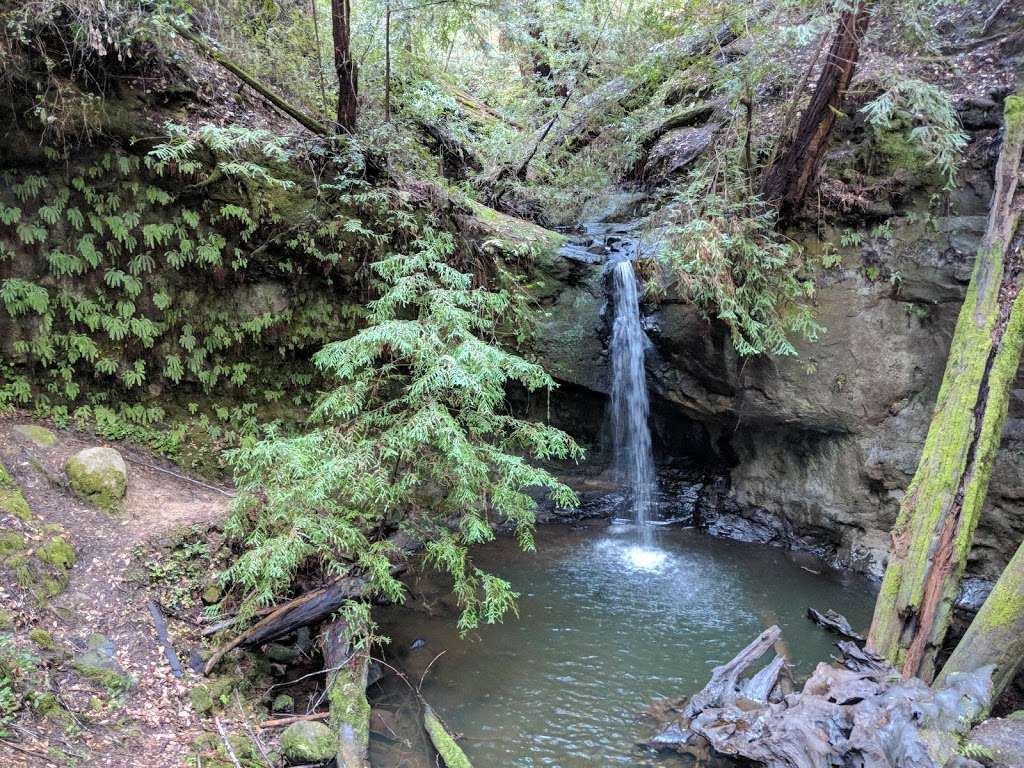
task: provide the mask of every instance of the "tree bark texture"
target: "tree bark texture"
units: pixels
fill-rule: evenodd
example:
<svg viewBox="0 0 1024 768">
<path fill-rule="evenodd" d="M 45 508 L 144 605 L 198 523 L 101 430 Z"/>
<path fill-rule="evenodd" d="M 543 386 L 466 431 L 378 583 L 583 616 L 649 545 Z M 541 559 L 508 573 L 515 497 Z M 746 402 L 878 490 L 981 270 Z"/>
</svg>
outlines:
<svg viewBox="0 0 1024 768">
<path fill-rule="evenodd" d="M 972 671 L 989 664 L 996 665 L 993 677 L 993 700 L 997 699 L 1024 665 L 1024 543 L 1022 543 L 940 673 L 936 684 L 943 684 L 951 674 Z"/>
<path fill-rule="evenodd" d="M 358 66 L 352 57 L 350 45 L 351 31 L 351 13 L 349 0 L 331 0 L 332 30 L 335 66 L 338 81 L 337 124 L 340 131 L 351 132 L 355 129 L 358 110 Z"/>
<path fill-rule="evenodd" d="M 1005 420 L 1010 389 L 1016 376 L 1024 337 L 1024 301 L 1019 297 L 1022 267 L 1020 241 L 1015 239 L 1021 200 L 1015 200 L 1024 138 L 1024 94 L 1006 98 L 1004 139 L 996 171 L 995 186 L 987 230 L 978 253 L 969 287 L 959 316 L 927 438 L 914 477 L 904 497 L 892 536 L 893 548 L 876 605 L 867 644 L 907 676 L 916 675 L 929 682 L 934 675 L 935 656 L 942 643 L 988 487 Z"/>
<path fill-rule="evenodd" d="M 862 44 L 870 21 L 871 0 L 857 0 L 853 8 L 840 14 L 832 42 L 810 102 L 802 114 L 793 138 L 784 154 L 769 168 L 762 181 L 761 192 L 764 198 L 778 206 L 781 218 L 789 218 L 798 211 L 817 175 L 828 141 L 854 73 Z"/>
</svg>

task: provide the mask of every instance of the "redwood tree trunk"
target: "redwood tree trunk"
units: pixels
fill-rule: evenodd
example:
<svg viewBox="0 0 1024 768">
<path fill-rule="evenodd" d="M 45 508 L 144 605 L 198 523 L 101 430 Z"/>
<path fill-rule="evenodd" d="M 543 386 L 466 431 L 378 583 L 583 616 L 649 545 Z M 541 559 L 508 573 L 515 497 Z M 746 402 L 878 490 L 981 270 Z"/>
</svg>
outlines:
<svg viewBox="0 0 1024 768">
<path fill-rule="evenodd" d="M 851 10 L 843 12 L 839 17 L 832 43 L 810 102 L 803 112 L 795 134 L 786 151 L 768 170 L 762 182 L 761 193 L 765 199 L 777 205 L 783 219 L 797 212 L 817 174 L 831 132 L 853 75 L 870 19 L 871 0 L 858 0 Z"/>
<path fill-rule="evenodd" d="M 1006 99 L 1004 140 L 996 170 L 995 186 L 986 233 L 978 252 L 971 281 L 959 316 L 926 441 L 914 477 L 904 497 L 892 536 L 893 548 L 884 577 L 868 639 L 869 646 L 908 676 L 916 675 L 929 682 L 933 676 L 935 656 L 945 637 L 953 604 L 970 549 L 1000 443 L 1010 391 L 1017 374 L 1024 337 L 1024 294 L 1020 291 L 1022 278 L 1021 242 L 1015 237 L 1022 201 L 1016 197 L 1024 139 L 1024 92 Z"/>
<path fill-rule="evenodd" d="M 338 80 L 337 125 L 340 131 L 351 132 L 355 129 L 357 116 L 358 80 L 357 66 L 351 55 L 350 43 L 351 29 L 351 13 L 349 0 L 331 0 L 332 18 L 332 30 L 335 65 Z"/>
</svg>

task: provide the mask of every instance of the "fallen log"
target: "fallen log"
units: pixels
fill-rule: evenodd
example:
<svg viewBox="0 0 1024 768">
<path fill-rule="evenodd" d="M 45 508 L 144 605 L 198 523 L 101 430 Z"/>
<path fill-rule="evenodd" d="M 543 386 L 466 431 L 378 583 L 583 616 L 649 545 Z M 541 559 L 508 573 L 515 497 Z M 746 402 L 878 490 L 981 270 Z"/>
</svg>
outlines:
<svg viewBox="0 0 1024 768">
<path fill-rule="evenodd" d="M 352 635 L 349 625 L 344 619 L 339 618 L 325 625 L 321 633 L 321 641 L 324 659 L 324 666 L 327 671 L 326 695 L 330 708 L 329 724 L 335 735 L 337 746 L 336 760 L 338 768 L 368 768 L 369 727 L 371 710 L 366 695 L 369 659 L 368 653 L 364 649 L 353 647 L 350 642 Z"/>
<path fill-rule="evenodd" d="M 966 672 L 987 664 L 995 664 L 994 695 L 998 697 L 1024 666 L 1024 543 L 1022 543 L 1002 574 L 943 668 L 938 678 L 940 684 L 952 674 Z"/>
<path fill-rule="evenodd" d="M 864 642 L 864 637 L 854 631 L 846 618 L 840 614 L 831 609 L 827 609 L 824 613 L 820 612 L 813 608 L 808 608 L 807 617 L 818 625 L 843 637 L 862 643 Z"/>
<path fill-rule="evenodd" d="M 148 610 L 153 621 L 158 640 L 174 676 L 180 679 L 183 675 L 183 669 L 171 642 L 165 617 L 157 604 L 151 598 L 148 602 Z"/>
<path fill-rule="evenodd" d="M 765 703 L 769 701 L 772 692 L 778 682 L 786 661 L 782 655 L 776 655 L 773 661 L 759 671 L 744 684 L 740 692 L 741 697 L 750 701 Z"/>
<path fill-rule="evenodd" d="M 295 715 L 272 719 L 260 723 L 259 727 L 264 728 L 281 727 L 289 725 L 295 722 L 318 720 L 324 720 L 330 718 L 330 712 L 318 712 L 304 715 Z"/>
<path fill-rule="evenodd" d="M 423 722 L 434 748 L 438 753 L 446 768 L 472 768 L 470 761 L 429 705 L 424 708 Z"/>
<path fill-rule="evenodd" d="M 967 674 L 951 676 L 946 686 L 934 690 L 918 679 L 903 680 L 893 668 L 848 640 L 837 644 L 855 656 L 838 667 L 821 662 L 800 691 L 778 700 L 758 703 L 741 694 L 755 687 L 749 681 L 743 689 L 721 693 L 722 683 L 733 679 L 733 669 L 749 664 L 758 650 L 766 648 L 761 636 L 728 665 L 727 674 L 714 676 L 708 686 L 715 696 L 694 696 L 686 710 L 668 708 L 660 719 L 659 728 L 647 744 L 656 749 L 670 749 L 702 759 L 714 756 L 777 768 L 817 768 L 821 766 L 904 766 L 908 768 L 938 768 L 957 756 L 960 743 L 990 704 L 992 666 Z"/>
<path fill-rule="evenodd" d="M 203 39 L 182 22 L 171 21 L 175 32 L 188 41 L 202 53 L 238 78 L 250 88 L 262 96 L 281 112 L 289 116 L 308 130 L 322 137 L 329 137 L 334 134 L 326 125 L 285 100 L 266 85 L 258 80 L 237 63 Z"/>
<path fill-rule="evenodd" d="M 713 669 L 711 679 L 704 688 L 690 699 L 684 711 L 684 717 L 693 717 L 705 709 L 732 705 L 739 694 L 737 687 L 739 676 L 770 649 L 781 636 L 781 629 L 777 626 L 772 626 L 761 634 L 730 661 Z"/>
<path fill-rule="evenodd" d="M 346 601 L 362 597 L 368 584 L 364 577 L 340 577 L 324 587 L 310 591 L 284 604 L 221 647 L 210 657 L 204 668 L 204 674 L 209 675 L 223 657 L 230 651 L 240 647 L 249 647 L 265 643 L 288 634 L 303 626 L 319 622 L 340 608 Z"/>
</svg>

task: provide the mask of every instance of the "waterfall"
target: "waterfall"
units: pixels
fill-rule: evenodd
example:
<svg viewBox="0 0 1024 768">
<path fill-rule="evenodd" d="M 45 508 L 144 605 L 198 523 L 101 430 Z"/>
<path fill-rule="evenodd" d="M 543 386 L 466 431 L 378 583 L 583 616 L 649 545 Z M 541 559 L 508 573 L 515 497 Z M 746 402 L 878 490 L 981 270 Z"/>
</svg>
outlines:
<svg viewBox="0 0 1024 768">
<path fill-rule="evenodd" d="M 612 414 L 614 461 L 619 480 L 628 495 L 633 518 L 638 526 L 640 543 L 645 546 L 652 542 L 652 530 L 648 523 L 652 510 L 652 502 L 657 483 L 653 463 L 650 432 L 648 426 L 649 404 L 644 364 L 647 339 L 641 326 L 638 289 L 632 262 L 623 259 L 612 266 L 615 309 L 610 349 L 612 368 Z"/>
</svg>

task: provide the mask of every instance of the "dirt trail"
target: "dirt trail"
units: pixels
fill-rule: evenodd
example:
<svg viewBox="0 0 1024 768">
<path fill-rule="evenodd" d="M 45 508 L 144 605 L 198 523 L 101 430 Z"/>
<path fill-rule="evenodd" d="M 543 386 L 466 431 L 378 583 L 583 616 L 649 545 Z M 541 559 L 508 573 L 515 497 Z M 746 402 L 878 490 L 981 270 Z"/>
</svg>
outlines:
<svg viewBox="0 0 1024 768">
<path fill-rule="evenodd" d="M 148 590 L 136 577 L 140 566 L 133 556 L 139 546 L 188 525 L 216 523 L 225 517 L 230 499 L 225 495 L 137 463 L 173 468 L 169 463 L 131 446 L 57 430 L 57 443 L 42 448 L 13 429 L 25 420 L 0 419 L 0 460 L 19 485 L 32 511 L 44 524 L 59 524 L 77 551 L 77 564 L 72 568 L 67 589 L 43 607 L 11 585 L 0 582 L 0 607 L 17 616 L 16 635 L 38 627 L 49 631 L 59 646 L 72 651 L 84 649 L 89 636 L 98 632 L 112 639 L 120 666 L 137 681 L 118 707 L 89 708 L 95 689 L 60 667 L 52 671 L 54 687 L 71 711 L 90 713 L 78 719 L 82 734 L 74 739 L 60 728 L 50 730 L 42 719 L 18 730 L 18 745 L 30 752 L 46 752 L 46 745 L 59 747 L 78 766 L 166 767 L 183 765 L 191 741 L 204 729 L 188 703 L 187 691 L 196 678 L 188 670 L 183 680 L 174 679 L 159 647 L 147 608 Z M 105 444 L 120 451 L 128 465 L 128 491 L 118 514 L 112 515 L 82 501 L 64 486 L 63 461 L 80 449 Z M 67 758 L 36 757 L 0 743 L 0 766 L 68 765 Z"/>
</svg>

